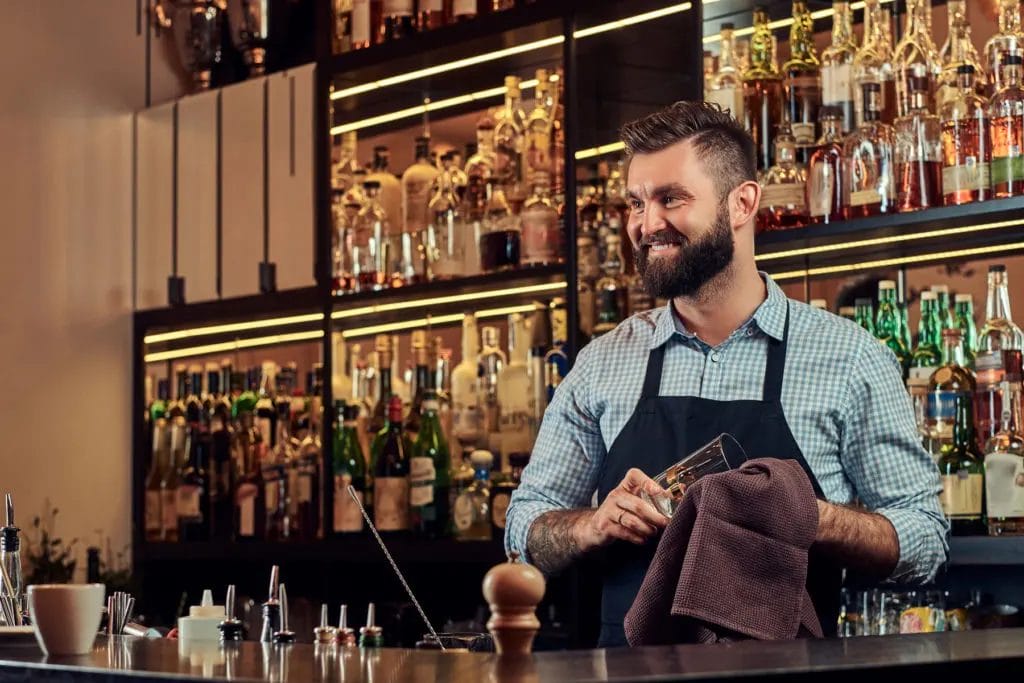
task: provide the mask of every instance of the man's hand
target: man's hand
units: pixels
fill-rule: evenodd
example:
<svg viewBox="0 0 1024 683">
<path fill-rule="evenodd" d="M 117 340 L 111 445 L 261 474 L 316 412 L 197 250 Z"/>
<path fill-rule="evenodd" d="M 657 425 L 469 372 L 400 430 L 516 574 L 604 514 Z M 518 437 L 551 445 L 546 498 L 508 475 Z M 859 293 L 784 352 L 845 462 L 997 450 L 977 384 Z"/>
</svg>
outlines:
<svg viewBox="0 0 1024 683">
<path fill-rule="evenodd" d="M 665 491 L 639 469 L 631 469 L 621 484 L 610 493 L 597 510 L 557 510 L 540 515 L 531 525 L 527 543 L 531 561 L 546 574 L 557 573 L 586 552 L 618 540 L 642 544 L 667 525 L 669 520 L 638 495 L 642 489 L 653 495 L 665 495 Z"/>
</svg>

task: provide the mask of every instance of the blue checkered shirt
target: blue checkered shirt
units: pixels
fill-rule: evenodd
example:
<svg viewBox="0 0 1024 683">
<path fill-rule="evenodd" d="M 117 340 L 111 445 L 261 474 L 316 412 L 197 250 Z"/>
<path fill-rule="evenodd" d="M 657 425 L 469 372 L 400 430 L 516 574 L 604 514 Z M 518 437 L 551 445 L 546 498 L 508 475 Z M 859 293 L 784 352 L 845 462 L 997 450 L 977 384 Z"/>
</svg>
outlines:
<svg viewBox="0 0 1024 683">
<path fill-rule="evenodd" d="M 936 464 L 921 444 L 912 408 L 895 355 L 855 323 L 792 300 L 782 401 L 785 417 L 800 448 L 829 501 L 846 505 L 856 500 L 890 520 L 899 538 L 900 559 L 891 579 L 904 582 L 926 582 L 932 580 L 948 556 L 947 524 L 937 497 L 942 488 Z M 751 318 L 722 343 L 712 348 L 690 333 L 668 307 L 637 314 L 582 349 L 574 367 L 557 390 L 545 414 L 531 460 L 508 508 L 505 544 L 528 561 L 527 536 L 533 521 L 546 511 L 590 507 L 606 453 L 634 411 L 640 395 L 650 350 L 667 343 L 661 388 L 662 395 L 695 396 L 719 401 L 762 400 L 762 385 L 769 338 L 783 338 L 787 297 L 764 273 L 768 296 Z"/>
</svg>

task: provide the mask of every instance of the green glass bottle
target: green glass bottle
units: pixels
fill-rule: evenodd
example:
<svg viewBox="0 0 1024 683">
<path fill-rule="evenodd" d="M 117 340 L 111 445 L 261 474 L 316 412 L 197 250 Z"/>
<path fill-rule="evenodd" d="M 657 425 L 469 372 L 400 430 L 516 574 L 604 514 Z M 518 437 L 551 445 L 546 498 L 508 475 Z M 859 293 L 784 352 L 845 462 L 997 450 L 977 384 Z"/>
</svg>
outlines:
<svg viewBox="0 0 1024 683">
<path fill-rule="evenodd" d="M 940 337 L 939 321 L 937 316 L 936 303 L 937 298 L 935 292 L 927 291 L 921 293 L 921 303 L 917 345 L 913 350 L 911 368 L 934 368 L 941 364 L 941 349 L 938 342 Z"/>
<path fill-rule="evenodd" d="M 952 535 L 977 535 L 986 533 L 986 526 L 983 513 L 984 507 L 984 460 L 977 450 L 975 441 L 972 403 L 968 395 L 960 394 L 956 396 L 956 417 L 954 425 L 952 442 L 943 446 L 938 463 L 944 489 L 940 497 L 943 510 L 950 521 Z"/>
<path fill-rule="evenodd" d="M 364 520 L 357 504 L 348 492 L 348 486 L 352 486 L 359 501 L 364 503 L 367 483 L 365 457 L 360 444 L 357 427 L 360 409 L 358 405 L 348 405 L 343 401 L 336 401 L 335 406 L 339 427 L 335 432 L 333 450 L 334 497 L 333 508 L 333 522 L 332 529 L 335 534 L 347 534 L 363 532 Z"/>
<path fill-rule="evenodd" d="M 974 367 L 977 339 L 977 330 L 974 317 L 973 298 L 971 294 L 956 294 L 954 302 L 954 316 L 953 323 L 955 327 L 961 330 L 965 361 L 969 367 Z"/>
<path fill-rule="evenodd" d="M 884 280 L 879 282 L 879 305 L 875 322 L 875 334 L 897 357 L 905 375 L 910 363 L 910 352 L 903 340 L 902 333 L 902 316 L 898 302 L 896 284 L 893 280 Z"/>
<path fill-rule="evenodd" d="M 930 288 L 936 295 L 936 310 L 939 322 L 939 330 L 949 329 L 954 327 L 950 304 L 949 287 L 946 285 L 934 285 Z"/>
<path fill-rule="evenodd" d="M 439 404 L 436 391 L 431 385 L 425 389 L 418 435 L 413 445 L 410 467 L 410 500 L 412 529 L 415 533 L 432 538 L 450 535 L 449 515 L 451 480 L 451 459 L 439 418 Z"/>
<path fill-rule="evenodd" d="M 869 332 L 872 336 L 876 336 L 874 320 L 873 305 L 871 298 L 859 298 L 855 300 L 855 322 Z"/>
</svg>

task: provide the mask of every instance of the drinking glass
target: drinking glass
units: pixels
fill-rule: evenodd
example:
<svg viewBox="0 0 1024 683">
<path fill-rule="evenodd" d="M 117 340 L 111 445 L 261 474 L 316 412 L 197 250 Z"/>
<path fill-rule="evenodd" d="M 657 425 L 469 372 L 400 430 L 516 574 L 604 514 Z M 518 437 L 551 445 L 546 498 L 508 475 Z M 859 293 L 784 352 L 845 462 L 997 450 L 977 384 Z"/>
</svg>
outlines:
<svg viewBox="0 0 1024 683">
<path fill-rule="evenodd" d="M 747 458 L 743 449 L 735 438 L 727 433 L 723 433 L 711 441 L 683 458 L 652 479 L 665 491 L 652 495 L 645 491 L 641 491 L 641 498 L 650 503 L 667 517 L 671 517 L 681 501 L 687 488 L 700 478 L 708 474 L 723 472 L 740 466 Z"/>
</svg>

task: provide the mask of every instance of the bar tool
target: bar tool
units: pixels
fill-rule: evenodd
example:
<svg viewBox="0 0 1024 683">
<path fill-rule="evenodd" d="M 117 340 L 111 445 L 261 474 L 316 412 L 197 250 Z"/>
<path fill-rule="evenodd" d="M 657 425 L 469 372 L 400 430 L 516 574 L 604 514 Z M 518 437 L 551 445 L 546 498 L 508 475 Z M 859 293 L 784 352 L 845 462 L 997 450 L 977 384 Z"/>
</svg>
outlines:
<svg viewBox="0 0 1024 683">
<path fill-rule="evenodd" d="M 108 618 L 107 627 L 107 632 L 108 636 L 122 635 L 134 609 L 135 599 L 127 593 L 123 592 L 115 592 L 108 596 L 107 607 Z"/>
<path fill-rule="evenodd" d="M 369 603 L 367 613 L 366 625 L 360 629 L 359 648 L 378 648 L 383 647 L 383 629 L 375 624 L 375 607 L 374 603 Z"/>
<path fill-rule="evenodd" d="M 314 643 L 323 645 L 332 644 L 335 642 L 337 635 L 337 630 L 333 627 L 329 625 L 329 618 L 328 607 L 325 602 L 321 607 L 320 625 L 314 629 L 313 635 Z"/>
<path fill-rule="evenodd" d="M 347 625 L 348 606 L 343 603 L 340 608 L 339 624 L 336 633 L 336 637 L 338 645 L 345 646 L 355 646 L 357 642 L 355 631 Z"/>
<path fill-rule="evenodd" d="M 225 606 L 226 618 L 219 624 L 218 628 L 220 632 L 220 642 L 225 643 L 241 642 L 243 639 L 243 626 L 240 620 L 235 617 L 235 585 L 228 585 L 225 601 Z"/>
<path fill-rule="evenodd" d="M 411 589 L 383 541 L 363 505 L 353 486 L 349 485 L 347 489 L 349 495 L 356 503 L 365 521 L 389 563 L 418 612 L 430 633 L 440 643 L 441 641 Z M 370 618 L 373 614 L 373 604 L 371 603 L 368 615 L 368 622 L 366 626 L 370 626 Z M 363 629 L 361 629 L 360 645 L 362 646 L 362 637 Z M 441 650 L 445 649 L 441 643 Z"/>
<path fill-rule="evenodd" d="M 281 613 L 278 590 L 279 584 L 279 565 L 272 566 L 268 599 L 262 606 L 262 624 L 260 642 L 273 642 L 273 636 L 281 627 Z"/>
<path fill-rule="evenodd" d="M 287 593 L 285 584 L 281 583 L 279 587 L 279 601 L 280 629 L 273 634 L 273 642 L 276 644 L 290 644 L 295 642 L 295 634 L 288 629 L 288 608 Z"/>
<path fill-rule="evenodd" d="M 24 587 L 20 557 L 20 546 L 19 529 L 15 523 L 15 513 L 11 494 L 7 493 L 5 498 L 6 510 L 6 523 L 0 531 L 0 564 L 3 570 L 3 583 L 0 587 L 0 595 L 7 597 L 5 601 L 13 604 L 12 614 L 8 615 L 5 607 L 5 620 L 8 625 L 19 626 L 23 623 L 22 613 Z"/>
</svg>

